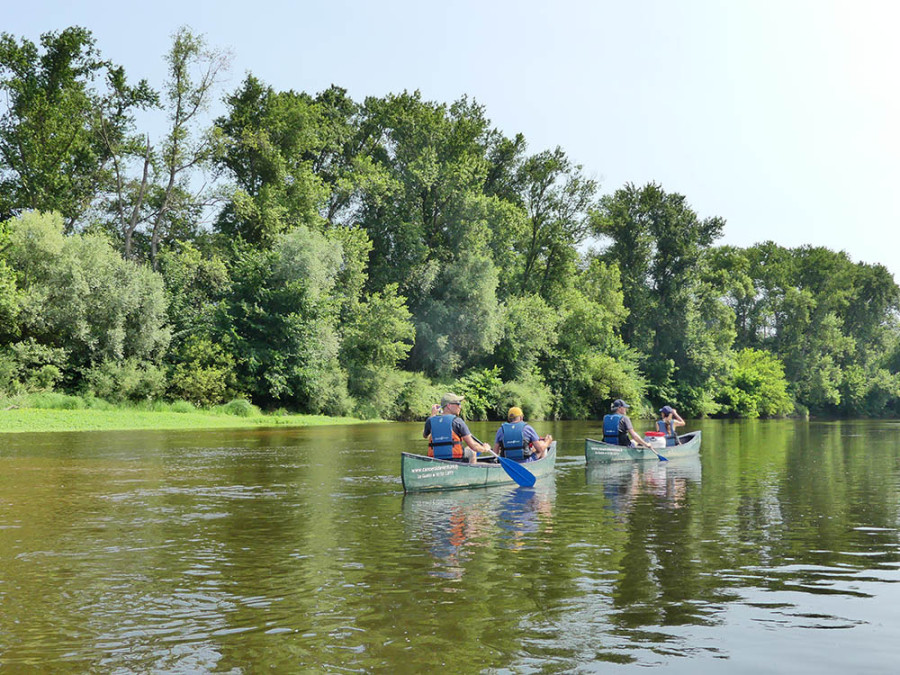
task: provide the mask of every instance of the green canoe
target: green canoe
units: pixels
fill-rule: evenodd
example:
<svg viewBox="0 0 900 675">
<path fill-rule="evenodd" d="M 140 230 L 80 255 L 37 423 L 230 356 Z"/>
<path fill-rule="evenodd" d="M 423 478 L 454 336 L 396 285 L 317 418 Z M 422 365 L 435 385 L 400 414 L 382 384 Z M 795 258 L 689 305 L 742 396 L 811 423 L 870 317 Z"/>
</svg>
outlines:
<svg viewBox="0 0 900 675">
<path fill-rule="evenodd" d="M 414 492 L 430 490 L 442 490 L 481 487 L 515 483 L 497 461 L 480 461 L 474 465 L 466 463 L 437 459 L 421 455 L 403 452 L 401 462 L 402 481 L 405 492 Z M 521 464 L 539 479 L 554 472 L 557 442 L 553 441 L 543 459 Z"/>
<path fill-rule="evenodd" d="M 658 460 L 657 455 L 647 448 L 614 445 L 588 438 L 585 442 L 585 458 L 588 463 L 600 463 L 630 460 Z M 679 435 L 680 444 L 655 449 L 658 453 L 667 459 L 694 455 L 699 452 L 701 444 L 701 430 Z"/>
</svg>

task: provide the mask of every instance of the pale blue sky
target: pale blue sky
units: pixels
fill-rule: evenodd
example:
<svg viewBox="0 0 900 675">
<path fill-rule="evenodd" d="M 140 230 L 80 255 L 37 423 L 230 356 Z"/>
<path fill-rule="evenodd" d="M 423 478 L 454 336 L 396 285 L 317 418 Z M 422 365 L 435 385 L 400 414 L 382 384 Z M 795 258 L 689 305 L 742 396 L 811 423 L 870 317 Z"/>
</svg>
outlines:
<svg viewBox="0 0 900 675">
<path fill-rule="evenodd" d="M 103 54 L 126 67 L 131 78 L 147 77 L 158 88 L 164 76 L 163 57 L 174 29 L 187 24 L 214 45 L 232 49 L 235 61 L 227 90 L 235 89 L 247 71 L 278 88 L 318 92 L 334 82 L 356 99 L 419 88 L 427 99 L 450 102 L 466 93 L 485 105 L 490 120 L 506 134 L 523 133 L 533 152 L 559 145 L 610 193 L 627 182 L 659 182 L 667 191 L 683 193 L 700 216 L 721 216 L 728 222 L 721 242 L 743 246 L 770 239 L 785 246 L 812 244 L 847 251 L 855 261 L 885 264 L 900 282 L 900 126 L 900 42 L 896 38 L 900 4 L 870 0 L 688 1 L 673 0 L 514 2 L 335 1 L 177 2 L 165 0 L 143 3 L 0 0 L 0 30 L 37 40 L 40 33 L 77 24 L 91 29 Z"/>
</svg>

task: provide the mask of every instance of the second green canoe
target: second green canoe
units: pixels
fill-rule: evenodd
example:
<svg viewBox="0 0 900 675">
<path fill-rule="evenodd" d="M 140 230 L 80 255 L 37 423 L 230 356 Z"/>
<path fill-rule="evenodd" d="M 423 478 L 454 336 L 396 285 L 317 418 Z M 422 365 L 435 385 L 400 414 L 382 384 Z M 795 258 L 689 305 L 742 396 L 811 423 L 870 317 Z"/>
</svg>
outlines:
<svg viewBox="0 0 900 675">
<path fill-rule="evenodd" d="M 585 458 L 588 463 L 596 462 L 600 463 L 617 461 L 638 460 L 658 460 L 658 456 L 648 449 L 640 447 L 631 447 L 608 444 L 588 437 L 585 442 Z M 697 454 L 700 450 L 701 440 L 701 430 L 679 435 L 680 444 L 655 449 L 659 454 L 669 459 Z"/>
</svg>

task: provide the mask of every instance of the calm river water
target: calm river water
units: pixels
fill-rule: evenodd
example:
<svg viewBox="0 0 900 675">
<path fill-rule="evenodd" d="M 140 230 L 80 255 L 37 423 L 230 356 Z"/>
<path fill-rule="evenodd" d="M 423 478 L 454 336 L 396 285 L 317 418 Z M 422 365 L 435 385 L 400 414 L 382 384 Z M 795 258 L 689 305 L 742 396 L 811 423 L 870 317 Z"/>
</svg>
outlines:
<svg viewBox="0 0 900 675">
<path fill-rule="evenodd" d="M 514 486 L 403 496 L 399 475 L 400 451 L 422 448 L 420 424 L 389 424 L 281 430 L 0 435 L 0 672 L 424 672 L 445 668 L 454 672 L 611 672 L 661 667 L 674 673 L 896 673 L 900 626 L 900 422 L 702 421 L 687 426 L 704 430 L 700 458 L 585 467 L 584 436 L 597 436 L 597 423 L 535 424 L 559 438 L 557 474 L 529 489 Z M 487 438 L 496 425 L 473 424 L 474 433 Z"/>
</svg>

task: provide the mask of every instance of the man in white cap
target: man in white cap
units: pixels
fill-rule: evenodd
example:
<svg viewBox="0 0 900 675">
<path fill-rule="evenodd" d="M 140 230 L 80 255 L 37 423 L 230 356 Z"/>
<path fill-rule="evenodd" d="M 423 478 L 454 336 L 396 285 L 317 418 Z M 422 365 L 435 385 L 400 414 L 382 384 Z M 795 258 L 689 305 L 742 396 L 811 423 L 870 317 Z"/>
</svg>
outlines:
<svg viewBox="0 0 900 675">
<path fill-rule="evenodd" d="M 447 460 L 464 461 L 474 465 L 477 461 L 478 451 L 489 453 L 490 445 L 475 440 L 463 419 L 459 416 L 464 398 L 447 392 L 442 398 L 440 405 L 436 404 L 432 406 L 431 415 L 425 422 L 423 437 L 429 439 L 429 447 L 428 456 Z"/>
</svg>

